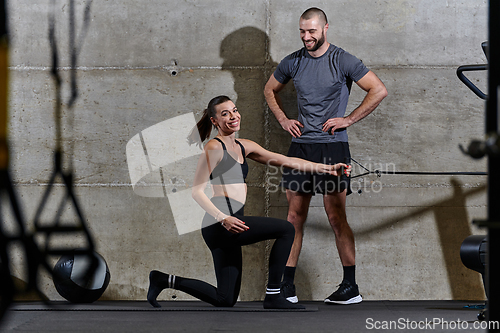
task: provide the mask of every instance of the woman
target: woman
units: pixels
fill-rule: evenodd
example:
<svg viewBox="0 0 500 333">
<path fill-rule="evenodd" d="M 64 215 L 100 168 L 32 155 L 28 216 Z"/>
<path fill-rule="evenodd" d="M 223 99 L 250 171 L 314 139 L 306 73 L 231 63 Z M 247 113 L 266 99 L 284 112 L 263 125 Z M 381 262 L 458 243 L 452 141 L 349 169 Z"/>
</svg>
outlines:
<svg viewBox="0 0 500 333">
<path fill-rule="evenodd" d="M 205 145 L 204 152 L 198 162 L 192 194 L 197 203 L 206 211 L 202 224 L 202 235 L 212 254 L 217 281 L 217 288 L 203 281 L 166 274 L 158 271 L 151 271 L 149 276 L 150 282 L 147 298 L 150 304 L 155 307 L 161 307 L 156 299 L 163 289 L 172 288 L 185 292 L 201 300 L 220 307 L 232 307 L 237 301 L 241 283 L 242 259 L 241 246 L 247 245 L 270 239 L 275 239 L 269 258 L 269 273 L 266 294 L 263 305 L 267 309 L 304 309 L 302 305 L 289 302 L 280 292 L 280 284 L 284 269 L 294 238 L 294 227 L 288 221 L 267 217 L 244 216 L 244 206 L 247 190 L 244 180 L 248 172 L 247 157 L 264 164 L 287 167 L 309 172 L 322 172 L 339 176 L 343 167 L 346 173 L 350 173 L 350 167 L 344 164 L 327 165 L 314 163 L 296 158 L 292 158 L 268 151 L 252 141 L 243 139 L 236 140 L 235 135 L 240 128 L 241 117 L 234 103 L 227 96 L 219 96 L 212 99 L 197 126 L 201 141 L 205 141 L 210 135 L 213 126 L 218 132 L 217 136 Z M 204 190 L 210 178 L 214 195 L 210 200 L 205 194 Z"/>
</svg>

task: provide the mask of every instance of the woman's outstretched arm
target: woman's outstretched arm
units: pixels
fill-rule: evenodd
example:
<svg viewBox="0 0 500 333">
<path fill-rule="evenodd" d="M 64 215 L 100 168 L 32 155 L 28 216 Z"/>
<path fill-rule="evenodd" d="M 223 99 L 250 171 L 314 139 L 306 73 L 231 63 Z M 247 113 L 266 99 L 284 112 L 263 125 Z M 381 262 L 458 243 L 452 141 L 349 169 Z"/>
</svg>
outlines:
<svg viewBox="0 0 500 333">
<path fill-rule="evenodd" d="M 241 139 L 240 140 L 244 146 L 247 153 L 247 157 L 260 163 L 275 166 L 281 166 L 306 172 L 323 173 L 327 173 L 336 176 L 340 176 L 343 169 L 346 174 L 350 174 L 351 167 L 343 163 L 339 163 L 332 165 L 311 162 L 300 158 L 290 157 L 269 151 L 265 149 L 253 141 Z"/>
</svg>

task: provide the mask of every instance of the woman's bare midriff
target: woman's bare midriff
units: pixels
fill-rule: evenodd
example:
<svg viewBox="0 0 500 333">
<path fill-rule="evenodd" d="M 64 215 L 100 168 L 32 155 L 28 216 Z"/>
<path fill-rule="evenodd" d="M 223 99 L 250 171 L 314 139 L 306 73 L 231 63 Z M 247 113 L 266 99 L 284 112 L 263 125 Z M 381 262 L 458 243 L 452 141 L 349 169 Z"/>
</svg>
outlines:
<svg viewBox="0 0 500 333">
<path fill-rule="evenodd" d="M 222 196 L 226 196 L 232 199 L 244 204 L 246 200 L 247 188 L 246 183 L 240 183 L 238 184 L 216 185 L 212 185 L 213 190 L 214 194 L 214 197 Z"/>
</svg>

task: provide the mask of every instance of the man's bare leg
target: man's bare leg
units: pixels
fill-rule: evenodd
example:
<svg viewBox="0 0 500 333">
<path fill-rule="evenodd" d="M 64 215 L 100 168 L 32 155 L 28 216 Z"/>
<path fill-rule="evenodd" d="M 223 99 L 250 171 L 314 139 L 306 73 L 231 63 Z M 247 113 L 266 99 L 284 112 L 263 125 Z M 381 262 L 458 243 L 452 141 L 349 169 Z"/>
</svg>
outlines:
<svg viewBox="0 0 500 333">
<path fill-rule="evenodd" d="M 346 189 L 342 192 L 334 192 L 330 194 L 327 194 L 323 196 L 325 210 L 334 233 L 339 256 L 343 266 L 351 266 L 355 265 L 355 242 L 353 233 L 347 221 L 345 209 L 346 197 Z"/>
<path fill-rule="evenodd" d="M 288 211 L 287 220 L 294 225 L 295 229 L 295 236 L 291 251 L 286 266 L 292 267 L 296 267 L 301 250 L 302 245 L 303 233 L 303 227 L 307 217 L 309 206 L 312 196 L 312 194 L 306 194 L 289 190 L 287 190 L 286 193 L 289 206 Z"/>
<path fill-rule="evenodd" d="M 336 246 L 343 266 L 344 274 L 343 280 L 338 290 L 336 291 L 325 300 L 326 303 L 345 304 L 349 304 L 358 303 L 362 301 L 358 288 L 355 281 L 355 242 L 353 233 L 347 221 L 345 209 L 346 195 L 346 189 L 342 192 L 335 192 L 324 195 L 324 206 L 331 226 L 335 235 Z"/>
</svg>

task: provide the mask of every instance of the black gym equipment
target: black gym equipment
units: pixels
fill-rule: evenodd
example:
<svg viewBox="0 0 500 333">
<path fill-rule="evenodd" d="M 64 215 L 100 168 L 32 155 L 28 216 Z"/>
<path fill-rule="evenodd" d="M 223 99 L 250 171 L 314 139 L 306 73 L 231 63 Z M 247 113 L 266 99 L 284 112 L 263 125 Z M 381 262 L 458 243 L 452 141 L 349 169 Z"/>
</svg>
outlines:
<svg viewBox="0 0 500 333">
<path fill-rule="evenodd" d="M 480 98 L 486 100 L 488 96 L 483 92 L 467 78 L 464 74 L 464 72 L 471 71 L 483 71 L 488 69 L 486 63 L 481 65 L 463 65 L 457 68 L 457 75 L 460 80 Z M 485 55 L 488 60 L 488 42 L 482 42 L 481 46 Z"/>
<path fill-rule="evenodd" d="M 351 179 L 353 179 L 371 174 L 375 174 L 379 177 L 384 174 L 387 175 L 436 175 L 441 176 L 448 175 L 452 176 L 452 175 L 481 176 L 486 176 L 488 172 L 462 172 L 458 171 L 446 172 L 437 172 L 431 171 L 433 172 L 419 171 L 406 171 L 384 170 L 371 170 L 367 168 L 363 165 L 351 157 L 351 160 L 362 168 L 365 172 L 360 174 L 351 176 Z"/>
<path fill-rule="evenodd" d="M 61 107 L 62 103 L 60 89 L 62 83 L 58 73 L 58 61 L 57 44 L 55 38 L 55 0 L 52 1 L 53 10 L 49 17 L 50 27 L 49 36 L 51 44 L 53 65 L 52 74 L 56 83 L 56 100 L 55 111 L 56 133 L 56 148 L 54 154 L 54 170 L 50 179 L 49 185 L 43 196 L 35 217 L 35 232 L 28 234 L 25 221 L 22 215 L 15 190 L 11 181 L 8 168 L 9 164 L 9 152 L 7 140 L 8 62 L 8 40 L 6 4 L 6 0 L 0 0 L 0 199 L 1 209 L 5 205 L 11 209 L 14 217 L 17 230 L 8 234 L 4 228 L 3 213 L 0 209 L 0 321 L 1 321 L 12 302 L 15 295 L 27 292 L 36 291 L 40 297 L 46 301 L 38 286 L 38 276 L 39 268 L 44 267 L 56 280 L 64 277 L 59 271 L 53 271 L 48 258 L 55 255 L 70 255 L 76 253 L 90 258 L 89 264 L 80 275 L 83 280 L 91 280 L 99 264 L 97 257 L 93 255 L 95 246 L 73 190 L 73 176 L 71 164 L 68 171 L 63 170 L 63 159 L 61 124 Z M 70 0 L 69 8 L 71 67 L 71 96 L 67 105 L 69 111 L 78 97 L 76 79 L 76 61 L 88 26 L 91 0 L 87 0 L 83 27 L 78 46 L 75 44 L 74 0 Z M 27 283 L 23 290 L 18 290 L 14 285 L 10 270 L 9 246 L 18 242 L 25 258 L 27 275 L 26 279 Z M 58 207 L 58 211 L 48 224 L 42 221 L 41 216 L 47 202 L 48 198 L 58 176 L 60 177 L 65 188 L 65 194 Z M 71 247 L 62 247 L 54 248 L 50 247 L 50 239 L 52 235 L 75 235 L 86 240 L 85 246 L 80 246 L 78 250 Z M 63 209 L 68 203 L 73 205 L 73 209 L 76 213 L 76 223 L 61 223 L 61 216 Z M 41 249 L 34 239 L 45 237 L 45 249 Z"/>
<path fill-rule="evenodd" d="M 468 268 L 475 271 L 480 273 L 483 278 L 483 283 L 485 286 L 485 281 L 484 277 L 486 264 L 486 248 L 487 246 L 486 235 L 473 235 L 466 238 L 463 242 L 460 249 L 460 256 L 463 264 Z"/>
<path fill-rule="evenodd" d="M 27 265 L 28 283 L 24 291 L 28 292 L 33 290 L 37 290 L 36 279 L 36 273 L 40 260 L 33 238 L 26 231 L 24 220 L 18 202 L 17 196 L 10 177 L 9 168 L 9 153 L 7 133 L 8 121 L 8 97 L 9 73 L 8 66 L 9 40 L 7 24 L 6 5 L 5 0 L 0 0 L 0 209 L 0 320 L 3 318 L 14 297 L 16 290 L 11 275 L 10 267 L 9 246 L 15 243 L 20 243 L 21 249 L 27 257 Z M 4 228 L 4 208 L 9 208 L 12 212 L 15 224 L 17 227 L 17 232 L 9 233 Z"/>
<path fill-rule="evenodd" d="M 55 265 L 53 271 L 53 280 L 55 287 L 59 294 L 67 300 L 73 303 L 92 303 L 100 298 L 108 286 L 110 279 L 110 273 L 106 262 L 102 256 L 95 252 L 90 256 L 87 254 L 80 254 L 76 253 L 63 255 Z M 93 266 L 93 260 L 97 261 L 95 268 L 91 270 Z"/>
<path fill-rule="evenodd" d="M 486 270 L 487 250 L 487 235 L 473 235 L 466 238 L 463 242 L 460 249 L 460 255 L 462 262 L 464 266 L 481 274 L 484 288 L 486 296 L 488 297 L 485 275 Z M 482 310 L 478 315 L 478 319 L 483 320 L 486 318 L 486 310 Z"/>
<path fill-rule="evenodd" d="M 486 221 L 477 221 L 478 225 L 488 227 L 487 268 L 487 277 L 488 307 L 487 320 L 492 321 L 500 322 L 500 286 L 497 282 L 500 278 L 497 261 L 500 256 L 500 172 L 499 136 L 499 115 L 498 92 L 500 85 L 500 20 L 498 20 L 500 13 L 500 1 L 489 0 L 489 51 L 488 88 L 488 99 L 486 103 L 486 141 L 496 141 L 496 149 L 492 149 L 488 154 L 488 168 L 489 172 L 488 181 L 488 217 Z"/>
<path fill-rule="evenodd" d="M 487 235 L 474 235 L 466 238 L 463 242 L 460 249 L 460 256 L 464 266 L 481 274 L 484 288 L 487 298 L 488 294 L 485 275 L 486 271 L 487 243 Z M 487 154 L 494 154 L 495 144 L 498 148 L 497 142 L 488 141 L 473 140 L 465 150 L 461 144 L 459 147 L 462 152 L 469 155 L 474 158 L 478 159 L 483 157 Z M 457 68 L 457 77 L 472 91 L 481 99 L 487 100 L 488 96 L 469 80 L 464 74 L 464 72 L 471 71 L 481 71 L 489 69 L 486 63 L 482 65 L 464 65 Z M 488 42 L 483 42 L 481 46 L 486 57 L 488 60 Z M 486 318 L 487 310 L 482 310 L 478 315 L 478 319 L 483 320 Z"/>
<path fill-rule="evenodd" d="M 34 220 L 36 234 L 45 236 L 45 247 L 43 251 L 44 255 L 64 255 L 70 253 L 75 250 L 74 246 L 53 248 L 51 245 L 51 237 L 54 235 L 60 235 L 83 236 L 86 242 L 86 246 L 82 247 L 80 251 L 90 254 L 94 253 L 94 243 L 91 235 L 86 225 L 84 216 L 74 192 L 73 181 L 72 158 L 69 159 L 69 165 L 65 171 L 63 167 L 63 153 L 61 118 L 62 118 L 62 104 L 61 91 L 62 81 L 58 71 L 59 66 L 58 51 L 55 29 L 55 1 L 52 1 L 53 9 L 49 17 L 49 38 L 52 54 L 52 68 L 51 73 L 54 79 L 56 95 L 55 108 L 55 129 L 56 145 L 54 153 L 54 168 L 46 189 L 36 212 Z M 81 45 L 75 45 L 74 0 L 69 1 L 70 26 L 69 33 L 69 48 L 71 51 L 71 66 L 70 77 L 71 95 L 67 105 L 68 112 L 72 111 L 72 107 L 78 96 L 76 80 L 76 66 L 77 58 Z M 47 205 L 48 200 L 59 177 L 62 181 L 65 192 L 63 197 L 54 216 L 49 219 L 49 222 L 42 221 L 42 215 Z M 61 216 L 65 209 L 70 204 L 75 212 L 76 221 L 62 221 Z M 86 7 L 84 24 L 82 28 L 82 36 L 84 36 L 88 27 L 88 19 L 90 8 L 90 4 Z"/>
<path fill-rule="evenodd" d="M 498 97 L 500 86 L 500 19 L 500 1 L 490 0 L 489 5 L 488 31 L 489 35 L 487 47 L 483 47 L 486 51 L 488 62 L 488 92 L 486 96 L 485 129 L 485 139 L 473 141 L 464 152 L 475 158 L 488 157 L 488 186 L 487 219 L 483 221 L 474 221 L 477 225 L 488 229 L 486 252 L 486 291 L 488 298 L 487 308 L 485 318 L 490 322 L 500 322 L 500 286 L 497 282 L 500 278 L 499 266 L 497 261 L 500 256 L 500 142 L 499 124 L 500 108 Z"/>
<path fill-rule="evenodd" d="M 42 256 L 61 256 L 78 254 L 84 256 L 90 260 L 90 264 L 85 270 L 83 279 L 91 280 L 99 264 L 98 257 L 94 255 L 95 248 L 93 239 L 87 226 L 74 191 L 72 158 L 69 159 L 69 166 L 64 171 L 63 158 L 62 129 L 61 125 L 62 113 L 62 102 L 61 91 L 62 81 L 58 71 L 59 66 L 58 47 L 56 38 L 55 9 L 56 0 L 51 0 L 52 10 L 49 16 L 49 37 L 52 59 L 52 68 L 51 73 L 54 79 L 56 96 L 55 107 L 55 128 L 56 146 L 54 152 L 54 168 L 47 187 L 36 212 L 34 220 L 35 234 L 44 236 L 45 247 L 42 251 Z M 69 100 L 66 105 L 68 112 L 72 118 L 72 108 L 78 96 L 76 77 L 76 67 L 78 55 L 88 28 L 91 0 L 87 2 L 82 29 L 78 45 L 75 45 L 76 32 L 75 27 L 75 7 L 74 0 L 69 0 L 69 24 L 70 76 L 70 84 L 71 92 Z M 58 206 L 56 213 L 47 221 L 42 221 L 42 215 L 58 178 L 62 180 L 64 187 L 64 194 Z M 74 243 L 65 247 L 60 245 L 56 247 L 51 247 L 51 237 L 54 235 L 72 236 L 83 238 L 87 244 L 76 249 Z M 76 218 L 72 221 L 62 221 L 62 214 L 67 206 L 72 206 Z M 49 270 L 55 280 L 63 280 L 65 276 L 60 276 L 61 270 Z"/>
<path fill-rule="evenodd" d="M 71 157 L 66 171 L 63 167 L 63 152 L 61 119 L 62 115 L 62 102 L 61 91 L 62 81 L 58 71 L 59 66 L 58 47 L 56 38 L 55 9 L 56 0 L 51 0 L 52 10 L 49 16 L 49 37 L 52 59 L 52 68 L 51 73 L 54 79 L 56 96 L 55 105 L 55 131 L 56 145 L 54 153 L 54 168 L 47 187 L 36 212 L 34 220 L 35 234 L 44 237 L 45 247 L 41 252 L 44 257 L 70 255 L 77 252 L 91 259 L 91 264 L 86 271 L 86 279 L 91 279 L 93 273 L 98 265 L 97 257 L 93 255 L 95 248 L 93 239 L 87 226 L 74 191 L 72 158 Z M 67 106 L 67 111 L 72 115 L 72 108 L 78 96 L 76 77 L 76 68 L 77 60 L 88 26 L 91 1 L 87 3 L 84 16 L 84 22 L 78 45 L 75 45 L 75 20 L 74 15 L 75 9 L 74 0 L 69 0 L 69 27 L 70 73 L 70 82 L 71 94 Z M 58 178 L 62 180 L 64 187 L 64 194 L 59 204 L 55 215 L 47 221 L 42 221 L 42 215 Z M 72 236 L 83 238 L 86 242 L 85 246 L 80 246 L 76 251 L 73 245 L 52 247 L 50 238 L 54 235 Z M 62 221 L 62 214 L 67 206 L 72 206 L 76 216 L 73 221 Z M 60 272 L 49 269 L 55 279 L 64 278 L 56 275 Z"/>
</svg>

